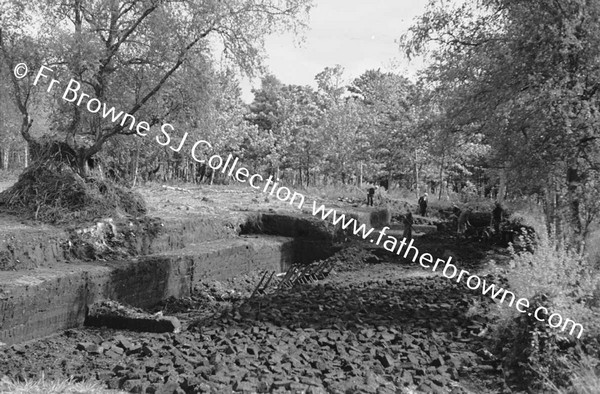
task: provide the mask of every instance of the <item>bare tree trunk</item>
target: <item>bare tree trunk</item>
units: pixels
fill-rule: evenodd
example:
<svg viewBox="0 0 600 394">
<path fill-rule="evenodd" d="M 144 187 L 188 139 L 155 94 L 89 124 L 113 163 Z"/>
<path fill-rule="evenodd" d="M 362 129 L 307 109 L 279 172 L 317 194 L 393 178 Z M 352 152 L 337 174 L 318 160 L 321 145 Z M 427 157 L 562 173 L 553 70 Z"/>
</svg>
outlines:
<svg viewBox="0 0 600 394">
<path fill-rule="evenodd" d="M 576 165 L 573 163 L 569 163 L 569 167 L 567 169 L 566 179 L 567 183 L 567 195 L 569 207 L 569 217 L 568 221 L 574 234 L 574 242 L 579 242 L 582 231 L 582 225 L 580 215 L 580 203 L 578 195 L 578 190 L 580 179 Z"/>
<path fill-rule="evenodd" d="M 549 234 L 552 227 L 553 227 L 555 211 L 554 185 L 551 184 L 545 187 L 545 195 L 544 208 L 546 219 L 546 224 Z"/>
<path fill-rule="evenodd" d="M 4 170 L 8 170 L 9 165 L 9 161 L 10 149 L 8 146 L 4 149 L 3 162 L 3 166 Z"/>
<path fill-rule="evenodd" d="M 415 189 L 416 197 L 418 200 L 419 196 L 419 178 L 418 159 L 418 154 L 416 149 L 415 151 L 415 168 L 414 166 L 415 172 Z"/>
<path fill-rule="evenodd" d="M 307 187 L 310 186 L 310 170 L 308 165 L 307 164 L 306 171 L 306 185 Z"/>
<path fill-rule="evenodd" d="M 439 177 L 439 190 L 438 199 L 440 200 L 442 199 L 443 187 L 443 172 L 444 160 L 445 152 L 443 152 L 442 155 L 440 164 Z"/>
<path fill-rule="evenodd" d="M 500 183 L 498 193 L 498 198 L 497 198 L 500 203 L 504 203 L 505 197 L 507 190 L 507 168 L 506 163 L 504 167 L 500 169 Z"/>
<path fill-rule="evenodd" d="M 362 188 L 363 186 L 363 163 L 361 160 L 360 165 L 360 170 L 359 187 Z"/>
<path fill-rule="evenodd" d="M 138 139 L 136 145 L 136 155 L 134 167 L 134 176 L 132 186 L 135 187 L 137 181 L 139 169 L 140 146 L 140 143 Z"/>
<path fill-rule="evenodd" d="M 555 213 L 554 217 L 555 221 L 554 226 L 557 236 L 558 240 L 561 241 L 563 236 L 563 228 L 561 215 L 559 214 L 561 207 L 561 203 L 562 203 L 556 182 L 555 182 L 553 186 L 555 188 L 554 195 L 554 201 Z"/>
</svg>

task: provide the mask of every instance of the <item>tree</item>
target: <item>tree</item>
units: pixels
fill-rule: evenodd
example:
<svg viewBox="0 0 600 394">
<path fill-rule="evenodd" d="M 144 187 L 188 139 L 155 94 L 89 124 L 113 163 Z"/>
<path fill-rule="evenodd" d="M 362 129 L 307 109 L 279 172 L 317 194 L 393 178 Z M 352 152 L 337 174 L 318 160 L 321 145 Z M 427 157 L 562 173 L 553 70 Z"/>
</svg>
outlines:
<svg viewBox="0 0 600 394">
<path fill-rule="evenodd" d="M 0 47 L 6 64 L 12 70 L 17 63 L 23 60 L 23 48 L 36 55 L 35 61 L 27 61 L 30 67 L 37 69 L 43 64 L 53 66 L 52 77 L 65 82 L 71 77 L 82 84 L 80 91 L 140 119 L 147 119 L 150 126 L 159 125 L 164 119 L 149 109 L 154 99 L 158 103 L 162 88 L 192 58 L 200 56 L 210 58 L 209 39 L 213 38 L 219 41 L 227 58 L 242 71 L 252 75 L 261 70 L 261 51 L 263 38 L 278 29 L 295 30 L 303 25 L 301 18 L 310 10 L 309 0 L 265 1 L 225 0 L 187 1 L 132 0 L 128 1 L 107 0 L 59 2 L 43 1 L 5 0 L 0 27 Z M 77 170 L 85 175 L 87 160 L 97 154 L 108 140 L 116 136 L 136 134 L 129 123 L 113 123 L 84 111 L 85 100 L 79 105 L 56 100 L 53 112 L 59 138 L 70 148 Z M 19 82 L 13 77 L 15 100 L 23 118 L 21 134 L 38 155 L 44 148 L 30 133 L 32 120 L 29 106 L 32 89 L 31 79 Z M 41 20 L 41 25 L 36 33 L 31 33 L 22 22 Z"/>
<path fill-rule="evenodd" d="M 461 4 L 455 7 L 437 5 L 433 1 L 426 12 L 403 39 L 403 48 L 410 54 L 429 52 L 433 63 L 425 77 L 439 91 L 448 96 L 445 121 L 462 133 L 483 133 L 485 142 L 491 146 L 490 162 L 497 167 L 505 167 L 514 186 L 531 192 L 544 191 L 549 222 L 560 228 L 563 217 L 577 243 L 585 232 L 581 209 L 592 204 L 582 204 L 587 183 L 597 177 L 600 161 L 596 129 L 599 119 L 598 91 L 600 86 L 600 29 L 597 23 L 600 12 L 600 3 L 575 0 L 560 1 L 524 0 L 483 0 L 470 4 Z"/>
<path fill-rule="evenodd" d="M 349 88 L 350 92 L 359 97 L 364 109 L 362 117 L 364 121 L 362 128 L 367 131 L 370 142 L 370 149 L 367 153 L 370 161 L 380 176 L 386 178 L 391 186 L 392 179 L 405 175 L 411 168 L 415 170 L 415 178 L 417 178 L 417 163 L 419 159 L 417 150 L 422 142 L 418 142 L 416 130 L 413 126 L 417 107 L 414 87 L 409 80 L 399 75 L 389 72 L 385 73 L 379 70 L 368 70 L 353 81 Z"/>
<path fill-rule="evenodd" d="M 267 75 L 261 79 L 261 88 L 251 90 L 254 95 L 254 100 L 249 106 L 249 112 L 246 119 L 249 123 L 255 125 L 257 129 L 252 138 L 247 141 L 248 150 L 246 156 L 259 165 L 266 165 L 269 175 L 275 174 L 281 163 L 281 153 L 279 148 L 281 132 L 281 124 L 283 120 L 283 109 L 282 104 L 283 84 L 274 75 Z"/>
<path fill-rule="evenodd" d="M 344 68 L 338 64 L 333 67 L 327 67 L 315 76 L 315 79 L 317 83 L 318 89 L 336 101 L 340 99 L 345 92 L 346 88 L 343 78 Z"/>
<path fill-rule="evenodd" d="M 323 97 L 308 86 L 287 85 L 283 89 L 282 107 L 283 111 L 283 120 L 280 133 L 277 137 L 281 139 L 281 151 L 286 153 L 281 159 L 283 168 L 296 169 L 298 173 L 298 181 L 300 185 L 305 181 L 308 187 L 311 182 L 311 173 L 317 173 L 321 171 L 320 165 L 323 153 L 323 134 L 319 132 L 323 114 L 326 107 L 326 103 Z"/>
</svg>

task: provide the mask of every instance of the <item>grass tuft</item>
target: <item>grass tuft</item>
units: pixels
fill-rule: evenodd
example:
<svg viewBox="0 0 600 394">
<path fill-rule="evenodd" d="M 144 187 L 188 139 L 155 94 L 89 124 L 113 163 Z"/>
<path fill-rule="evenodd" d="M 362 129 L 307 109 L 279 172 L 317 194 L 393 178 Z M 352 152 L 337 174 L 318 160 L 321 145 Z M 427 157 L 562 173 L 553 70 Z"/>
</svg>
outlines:
<svg viewBox="0 0 600 394">
<path fill-rule="evenodd" d="M 26 380 L 21 382 L 9 378 L 5 376 L 0 381 L 0 393 L 21 394 L 120 394 L 126 392 L 115 390 L 111 390 L 104 388 L 102 384 L 96 381 L 76 382 L 72 379 L 49 381 L 42 376 L 38 379 Z"/>
</svg>

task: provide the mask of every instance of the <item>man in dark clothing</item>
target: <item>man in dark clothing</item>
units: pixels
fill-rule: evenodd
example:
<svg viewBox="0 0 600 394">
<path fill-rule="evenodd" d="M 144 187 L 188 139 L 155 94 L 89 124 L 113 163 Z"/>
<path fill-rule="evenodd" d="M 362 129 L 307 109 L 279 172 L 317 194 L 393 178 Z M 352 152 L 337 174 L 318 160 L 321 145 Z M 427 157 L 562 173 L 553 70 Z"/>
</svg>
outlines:
<svg viewBox="0 0 600 394">
<path fill-rule="evenodd" d="M 419 198 L 418 202 L 420 215 L 425 216 L 427 216 L 427 198 L 428 194 L 427 193 L 423 193 L 425 194 Z"/>
<path fill-rule="evenodd" d="M 459 235 L 460 236 L 464 235 L 467 229 L 471 225 L 469 221 L 470 215 L 472 212 L 472 208 L 468 207 L 466 210 L 462 211 L 458 219 L 458 227 L 457 231 Z"/>
<path fill-rule="evenodd" d="M 375 193 L 375 189 L 372 187 L 368 189 L 367 201 L 367 205 L 373 206 L 373 197 Z"/>
<path fill-rule="evenodd" d="M 494 227 L 494 231 L 497 235 L 498 234 L 500 230 L 500 225 L 502 221 L 502 218 L 504 210 L 499 202 L 496 202 L 495 207 L 492 212 L 492 226 Z"/>
<path fill-rule="evenodd" d="M 453 208 L 452 211 L 454 216 L 455 214 L 456 218 L 460 217 L 461 211 L 461 210 L 458 206 L 454 205 L 453 204 Z"/>
</svg>

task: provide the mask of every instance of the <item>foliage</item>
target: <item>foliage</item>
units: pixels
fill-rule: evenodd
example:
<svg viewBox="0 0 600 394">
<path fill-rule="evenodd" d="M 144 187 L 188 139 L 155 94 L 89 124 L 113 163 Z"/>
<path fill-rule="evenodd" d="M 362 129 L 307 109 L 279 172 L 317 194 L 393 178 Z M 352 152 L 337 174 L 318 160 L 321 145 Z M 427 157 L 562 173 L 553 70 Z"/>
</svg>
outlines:
<svg viewBox="0 0 600 394">
<path fill-rule="evenodd" d="M 556 239 L 555 234 L 548 234 L 543 231 L 537 234 L 538 242 L 533 252 L 527 251 L 513 254 L 507 276 L 510 289 L 516 295 L 530 300 L 530 310 L 534 311 L 539 306 L 544 306 L 552 313 L 560 313 L 563 320 L 570 319 L 583 325 L 584 331 L 581 341 L 586 342 L 593 338 L 600 330 L 598 323 L 598 297 L 597 288 L 600 278 L 597 272 L 592 272 L 585 256 L 574 251 Z M 575 337 L 568 336 L 570 328 L 564 332 L 549 327 L 546 321 L 538 321 L 535 316 L 519 312 L 505 306 L 498 309 L 500 319 L 496 328 L 496 353 L 502 356 L 507 382 L 521 390 L 527 389 L 546 390 L 556 387 L 569 387 L 571 371 L 565 367 L 565 362 L 574 362 L 577 358 L 574 347 L 578 330 L 574 332 Z M 549 315 L 543 317 L 548 320 Z"/>
<path fill-rule="evenodd" d="M 424 142 L 417 143 L 418 134 L 413 127 L 413 109 L 410 104 L 415 103 L 414 87 L 405 77 L 392 73 L 385 73 L 378 70 L 369 70 L 345 87 L 344 82 L 344 70 L 340 65 L 327 67 L 315 76 L 318 87 L 316 91 L 306 86 L 285 85 L 271 75 L 263 79 L 261 89 L 254 91 L 255 98 L 250 107 L 249 121 L 257 126 L 262 134 L 274 137 L 274 143 L 263 152 L 264 164 L 273 172 L 280 170 L 285 171 L 283 177 L 295 184 L 314 185 L 320 177 L 324 183 L 360 183 L 360 176 L 371 181 L 384 178 L 398 180 L 412 171 L 415 156 L 411 153 L 417 145 L 424 147 Z M 260 157 L 258 151 L 253 157 Z"/>
<path fill-rule="evenodd" d="M 210 39 L 221 44 L 226 59 L 245 73 L 252 75 L 261 68 L 263 38 L 270 33 L 283 29 L 295 30 L 303 25 L 302 16 L 311 8 L 308 0 L 277 1 L 210 0 L 206 2 L 137 0 L 123 3 L 105 0 L 64 2 L 11 0 L 6 2 L 0 21 L 0 41 L 4 62 L 11 71 L 14 64 L 27 59 L 22 57 L 23 47 L 37 57 L 28 63 L 31 69 L 37 69 L 41 64 L 54 65 L 53 77 L 61 80 L 64 85 L 71 77 L 83 83 L 82 90 L 101 101 L 141 119 L 146 119 L 151 126 L 158 125 L 184 110 L 173 91 L 167 89 L 180 69 L 210 64 Z M 104 143 L 115 136 L 134 134 L 135 130 L 88 113 L 80 105 L 55 98 L 51 116 L 57 138 L 66 143 L 78 154 L 78 172 L 85 173 L 85 161 L 100 151 Z M 30 117 L 29 99 L 32 80 L 17 81 L 13 78 L 15 99 L 24 118 Z M 22 125 L 21 134 L 31 145 L 35 139 L 29 134 L 32 119 Z M 23 22 L 36 19 L 41 26 L 32 33 Z M 180 80 L 177 86 L 185 86 L 202 74 L 201 70 L 192 79 Z"/>
<path fill-rule="evenodd" d="M 600 362 L 597 358 L 591 357 L 581 351 L 577 353 L 579 360 L 569 366 L 572 374 L 571 383 L 572 383 L 571 390 L 562 390 L 566 393 L 583 394 L 592 394 L 600 392 L 600 374 L 598 373 L 598 369 Z"/>
<path fill-rule="evenodd" d="M 600 4 L 575 0 L 561 2 L 518 0 L 480 0 L 475 2 L 447 3 L 431 2 L 427 12 L 419 19 L 403 39 L 403 46 L 408 54 L 429 53 L 433 63 L 424 74 L 424 79 L 443 100 L 440 112 L 449 128 L 465 135 L 482 134 L 484 143 L 490 145 L 489 165 L 509 171 L 510 186 L 532 193 L 546 193 L 550 224 L 558 225 L 560 215 L 576 239 L 585 233 L 583 217 L 589 216 L 590 205 L 582 204 L 581 194 L 591 180 L 596 178 L 600 158 L 595 130 L 600 119 L 598 89 L 600 85 L 600 30 L 596 22 L 600 13 Z M 552 198 L 557 189 L 564 199 Z"/>
</svg>

